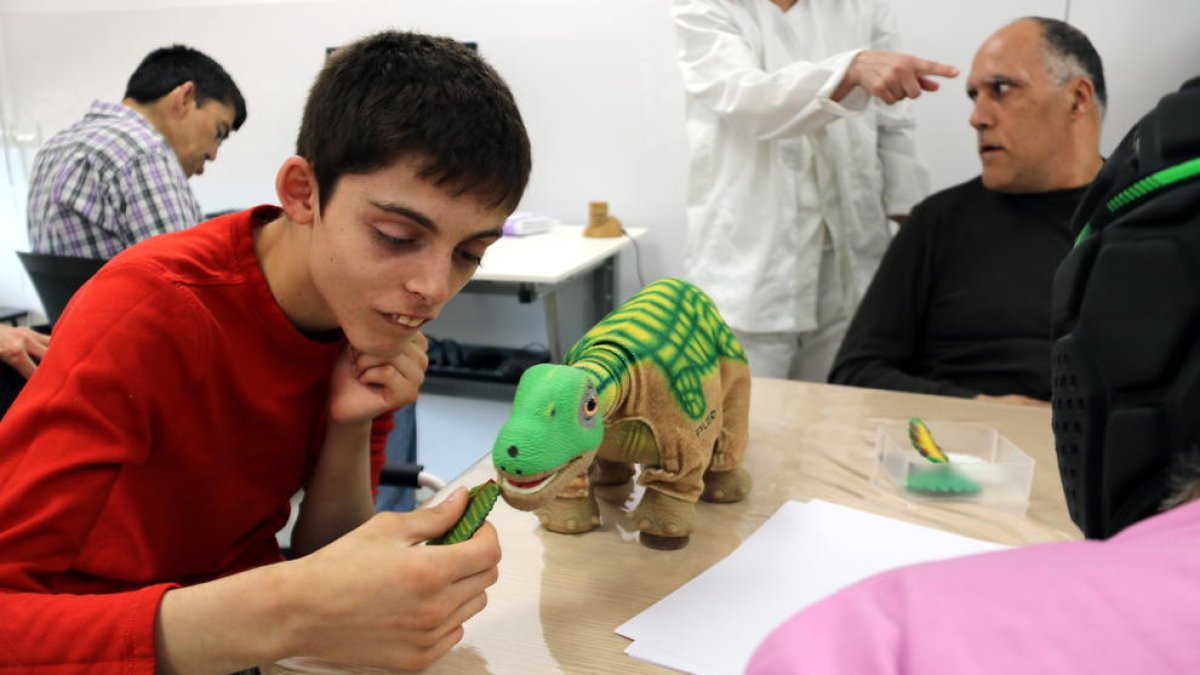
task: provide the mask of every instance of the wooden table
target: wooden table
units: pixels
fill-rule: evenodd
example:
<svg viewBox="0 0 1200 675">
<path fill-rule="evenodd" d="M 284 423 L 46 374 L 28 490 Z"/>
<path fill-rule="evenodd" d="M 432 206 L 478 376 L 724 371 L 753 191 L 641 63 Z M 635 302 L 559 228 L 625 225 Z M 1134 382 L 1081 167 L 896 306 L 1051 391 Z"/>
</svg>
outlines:
<svg viewBox="0 0 1200 675">
<path fill-rule="evenodd" d="M 489 607 L 467 623 L 464 641 L 426 672 L 439 674 L 660 673 L 670 672 L 623 654 L 628 642 L 613 630 L 729 554 L 786 501 L 820 499 L 1005 544 L 1019 544 L 1080 537 L 1069 519 L 1057 474 L 1049 410 L 942 397 L 755 378 L 752 391 L 751 441 L 746 464 L 756 484 L 748 499 L 735 505 L 699 504 L 695 531 L 687 548 L 677 551 L 654 551 L 641 546 L 622 518 L 630 487 L 600 489 L 602 528 L 583 535 L 553 534 L 539 528 L 534 514 L 517 511 L 500 501 L 489 518 L 498 530 L 503 552 L 499 582 L 489 590 Z M 930 420 L 983 423 L 997 429 L 1038 461 L 1028 512 L 1023 515 L 975 504 L 919 504 L 906 500 L 887 487 L 871 481 L 875 466 L 875 433 L 881 422 L 906 420 L 913 415 Z M 450 484 L 477 484 L 491 475 L 489 456 Z"/>
<path fill-rule="evenodd" d="M 684 550 L 667 552 L 645 549 L 621 519 L 629 487 L 601 489 L 603 527 L 585 535 L 559 535 L 541 530 L 533 514 L 516 511 L 501 501 L 489 517 L 499 532 L 503 553 L 500 581 L 489 591 L 489 607 L 467 623 L 464 641 L 430 669 L 429 673 L 587 673 L 664 673 L 668 671 L 624 655 L 628 640 L 615 634 L 614 629 L 730 553 L 786 501 L 820 499 L 1009 545 L 1080 537 L 1069 518 L 1057 473 L 1049 410 L 942 397 L 755 378 L 752 392 L 751 441 L 746 464 L 756 483 L 748 500 L 732 505 L 699 504 L 692 542 Z M 983 423 L 997 429 L 1038 461 L 1028 512 L 1024 516 L 975 504 L 916 504 L 871 481 L 875 465 L 875 433 L 879 424 L 915 416 L 936 420 Z M 488 457 L 452 484 L 475 484 L 491 471 Z"/>
</svg>

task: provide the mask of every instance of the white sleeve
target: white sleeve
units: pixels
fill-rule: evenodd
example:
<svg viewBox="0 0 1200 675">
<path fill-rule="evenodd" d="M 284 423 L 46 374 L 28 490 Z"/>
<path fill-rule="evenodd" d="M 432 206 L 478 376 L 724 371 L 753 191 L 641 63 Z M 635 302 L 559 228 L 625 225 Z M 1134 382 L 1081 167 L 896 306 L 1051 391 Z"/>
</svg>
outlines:
<svg viewBox="0 0 1200 675">
<path fill-rule="evenodd" d="M 672 8 L 680 49 L 680 63 L 686 91 L 693 99 L 720 117 L 732 120 L 762 140 L 790 137 L 812 132 L 837 119 L 861 111 L 870 99 L 862 88 L 856 88 L 838 103 L 829 98 L 844 77 L 851 62 L 860 50 L 845 51 L 817 62 L 795 62 L 777 71 L 767 72 L 758 62 L 750 43 L 740 30 L 730 5 L 724 0 L 675 0 Z"/>
<path fill-rule="evenodd" d="M 915 139 L 915 124 L 909 99 L 890 105 L 877 101 L 873 102 L 877 109 L 877 149 L 883 172 L 884 187 L 883 206 L 887 215 L 907 215 L 913 207 L 927 196 L 930 189 L 927 166 L 918 158 Z M 896 19 L 889 5 L 882 0 L 876 5 L 872 41 L 872 47 L 881 50 L 898 51 L 900 42 L 896 27 Z"/>
</svg>

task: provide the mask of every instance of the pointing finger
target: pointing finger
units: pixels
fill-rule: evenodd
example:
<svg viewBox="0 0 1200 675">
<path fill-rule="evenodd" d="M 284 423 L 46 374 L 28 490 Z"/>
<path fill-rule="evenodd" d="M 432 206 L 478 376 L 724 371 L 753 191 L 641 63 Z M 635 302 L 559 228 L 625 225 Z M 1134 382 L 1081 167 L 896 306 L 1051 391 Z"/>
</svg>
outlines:
<svg viewBox="0 0 1200 675">
<path fill-rule="evenodd" d="M 950 78 L 957 77 L 960 71 L 956 67 L 933 61 L 923 60 L 916 67 L 918 76 L 933 75 Z"/>
</svg>

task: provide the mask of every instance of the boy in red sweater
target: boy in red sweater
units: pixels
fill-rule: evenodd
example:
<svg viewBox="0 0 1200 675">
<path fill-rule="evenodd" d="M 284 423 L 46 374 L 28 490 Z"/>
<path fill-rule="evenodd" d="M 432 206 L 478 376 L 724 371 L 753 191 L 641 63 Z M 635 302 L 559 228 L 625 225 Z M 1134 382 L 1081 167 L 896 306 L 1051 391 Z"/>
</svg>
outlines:
<svg viewBox="0 0 1200 675">
<path fill-rule="evenodd" d="M 52 348 L 0 426 L 0 671 L 226 673 L 297 655 L 401 669 L 423 668 L 461 639 L 463 622 L 485 607 L 485 589 L 497 579 L 498 540 L 489 525 L 466 543 L 438 548 L 417 545 L 451 527 L 466 505 L 461 490 L 437 508 L 406 514 L 372 512 L 371 419 L 415 400 L 427 363 L 420 329 L 465 285 L 523 194 L 530 168 L 529 142 L 511 93 L 492 69 L 453 40 L 384 32 L 337 51 L 321 72 L 307 101 L 295 155 L 282 162 L 275 184 L 281 207 L 264 206 L 145 241 L 118 255 L 80 290 L 57 323 Z M 302 487 L 306 494 L 292 540 L 299 559 L 282 562 L 274 536 L 287 520 L 290 496 Z"/>
</svg>

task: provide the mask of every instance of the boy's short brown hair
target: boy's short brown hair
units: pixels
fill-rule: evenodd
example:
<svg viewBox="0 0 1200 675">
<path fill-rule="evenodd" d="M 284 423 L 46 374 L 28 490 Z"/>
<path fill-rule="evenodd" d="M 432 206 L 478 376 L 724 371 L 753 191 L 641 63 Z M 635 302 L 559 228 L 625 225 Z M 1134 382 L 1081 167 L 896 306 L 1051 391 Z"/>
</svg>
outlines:
<svg viewBox="0 0 1200 675">
<path fill-rule="evenodd" d="M 514 210 L 522 197 L 532 167 L 528 137 L 512 94 L 497 73 L 471 50 L 452 39 L 392 31 L 375 34 L 332 52 L 309 93 L 297 142 L 297 153 L 313 165 L 322 211 L 343 174 L 369 173 L 404 158 L 415 158 L 423 165 L 418 175 L 453 191 L 453 195 L 472 194 L 488 206 Z"/>
</svg>

